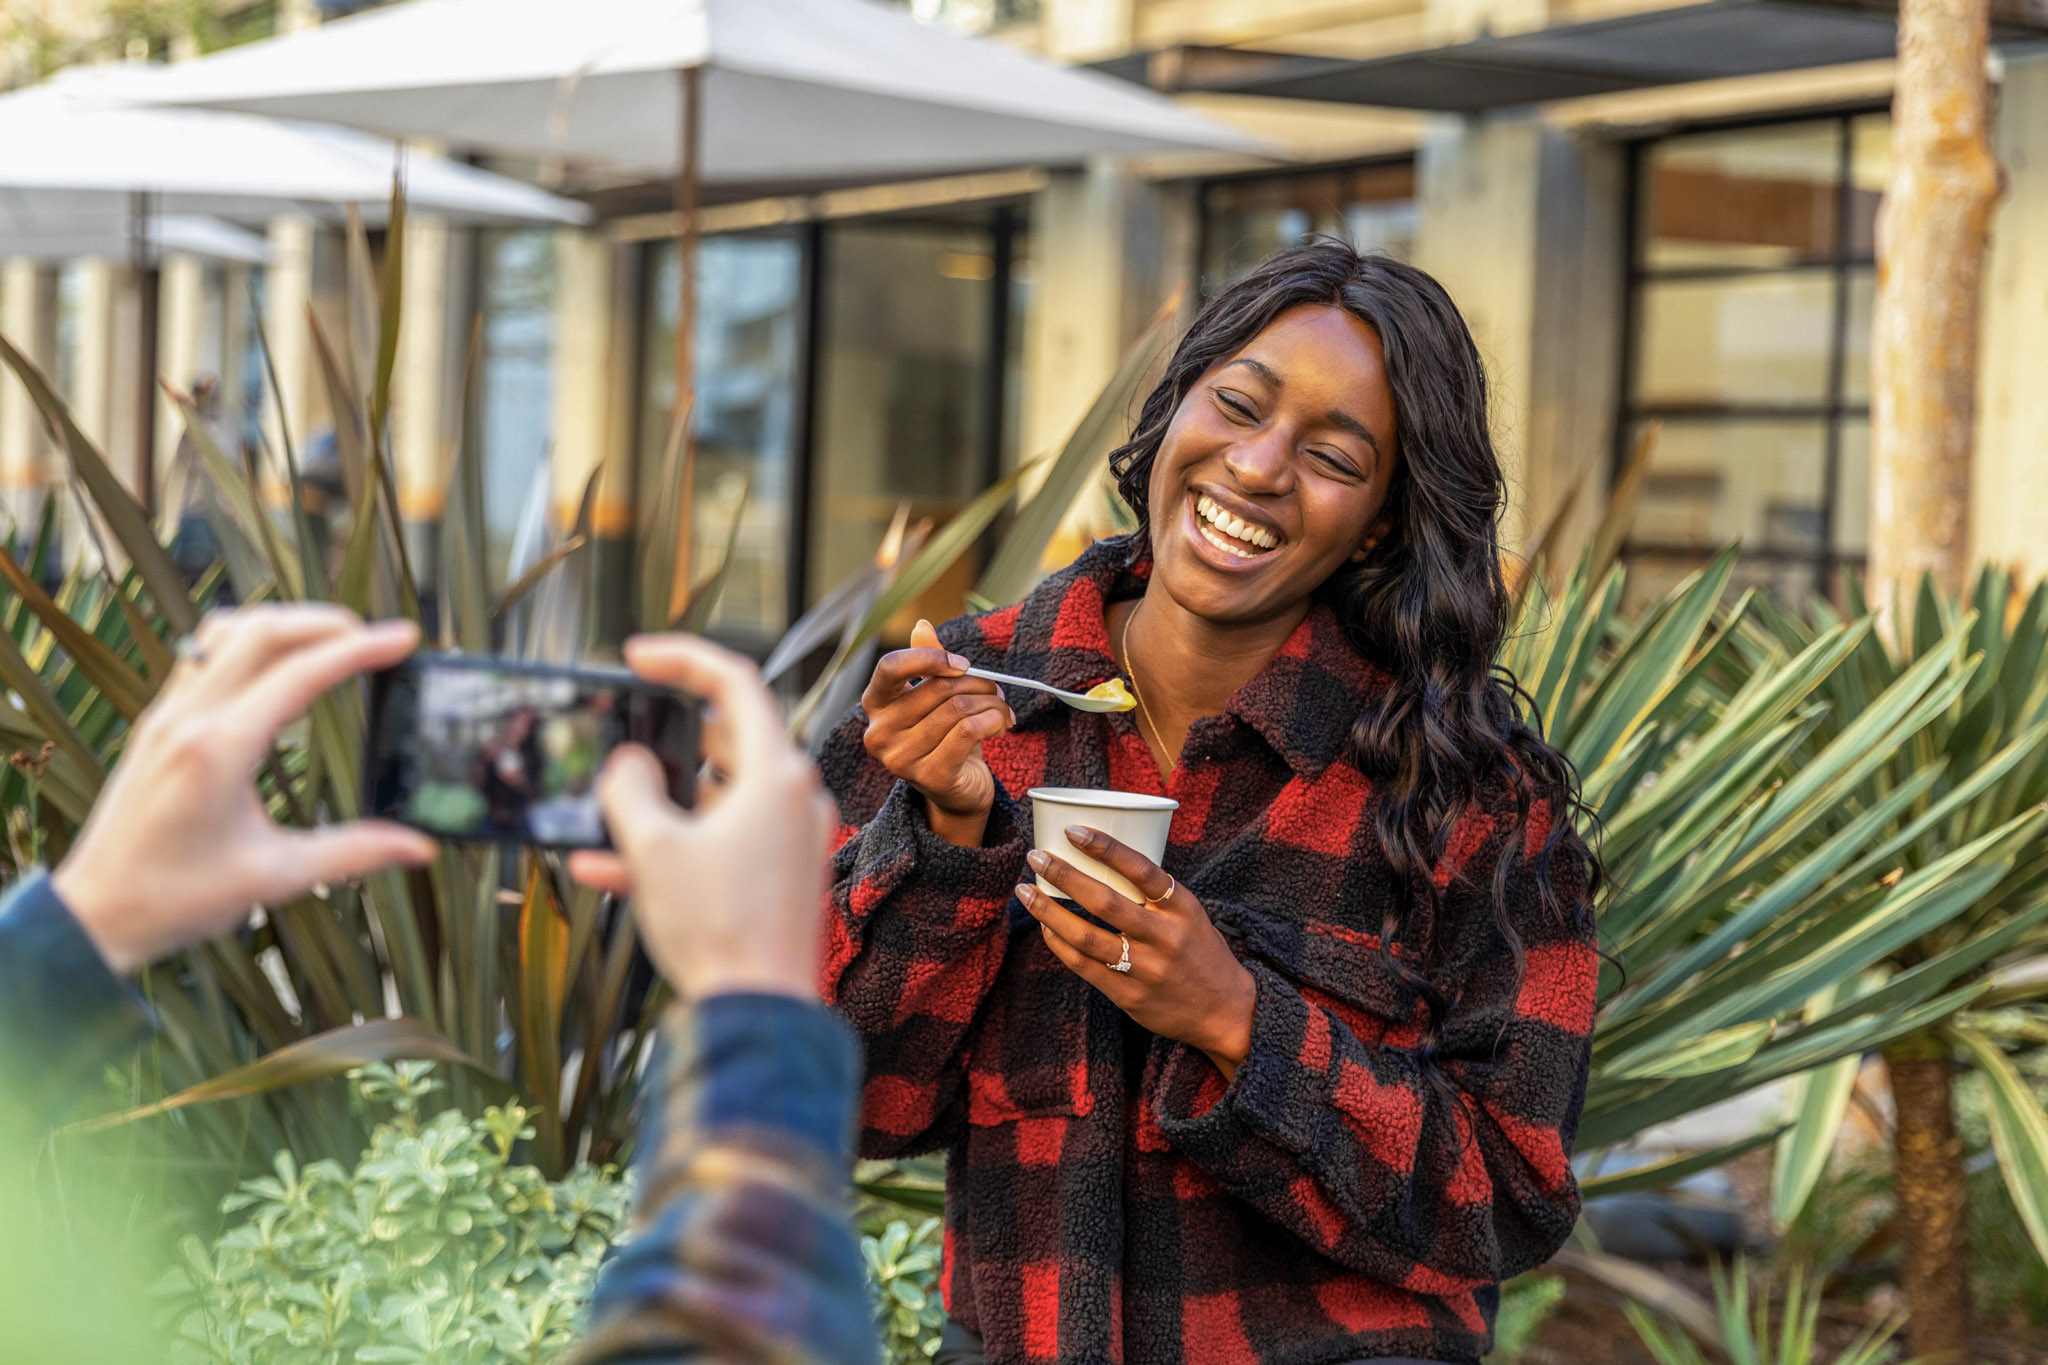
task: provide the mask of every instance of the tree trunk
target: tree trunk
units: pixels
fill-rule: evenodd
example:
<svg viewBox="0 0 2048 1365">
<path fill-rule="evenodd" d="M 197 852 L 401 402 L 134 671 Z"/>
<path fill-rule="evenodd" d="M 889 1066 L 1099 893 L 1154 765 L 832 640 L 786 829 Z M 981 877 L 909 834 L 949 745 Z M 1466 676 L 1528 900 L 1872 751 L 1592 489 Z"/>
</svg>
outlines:
<svg viewBox="0 0 2048 1365">
<path fill-rule="evenodd" d="M 1968 528 L 1981 280 L 1991 214 L 1999 193 L 1999 169 L 1987 139 L 1989 94 L 1986 73 L 1989 0 L 1900 0 L 1899 67 L 1893 107 L 1891 176 L 1879 215 L 1876 301 L 1872 326 L 1872 506 L 1868 583 L 1872 603 L 1888 614 L 1910 605 L 1922 575 L 1930 573 L 1950 594 L 1962 590 L 1969 563 Z"/>
<path fill-rule="evenodd" d="M 1949 1050 L 1931 1035 L 1919 1033 L 1883 1048 L 1897 1115 L 1893 1154 L 1894 1183 L 1903 1251 L 1903 1287 L 1909 1315 L 1907 1330 L 1913 1355 L 1933 1365 L 1962 1365 L 1967 1362 L 1972 1329 L 1966 1178 L 1962 1145 L 1954 1123 L 1953 1062 Z"/>
</svg>

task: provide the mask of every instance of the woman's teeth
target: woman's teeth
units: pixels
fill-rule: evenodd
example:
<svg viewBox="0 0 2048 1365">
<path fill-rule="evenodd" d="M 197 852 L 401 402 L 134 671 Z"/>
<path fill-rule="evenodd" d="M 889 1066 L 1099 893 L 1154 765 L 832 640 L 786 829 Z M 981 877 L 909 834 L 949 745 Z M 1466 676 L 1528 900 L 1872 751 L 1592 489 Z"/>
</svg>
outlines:
<svg viewBox="0 0 2048 1365">
<path fill-rule="evenodd" d="M 1268 529 L 1238 519 L 1204 494 L 1197 499 L 1197 511 L 1204 525 L 1198 526 L 1204 538 L 1217 547 L 1240 558 L 1252 558 L 1277 546 L 1280 539 Z M 1244 545 L 1255 546 L 1256 550 L 1245 550 Z"/>
</svg>

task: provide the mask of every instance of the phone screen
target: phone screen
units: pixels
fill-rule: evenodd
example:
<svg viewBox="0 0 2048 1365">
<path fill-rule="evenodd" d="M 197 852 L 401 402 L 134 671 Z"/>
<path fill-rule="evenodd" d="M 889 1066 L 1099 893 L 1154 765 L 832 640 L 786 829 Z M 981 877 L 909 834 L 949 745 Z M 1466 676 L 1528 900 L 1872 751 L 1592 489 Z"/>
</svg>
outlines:
<svg viewBox="0 0 2048 1365">
<path fill-rule="evenodd" d="M 672 798 L 686 807 L 693 801 L 698 760 L 698 708 L 693 700 L 641 682 L 623 671 L 550 667 L 482 656 L 423 652 L 371 678 L 365 782 L 370 814 L 408 824 L 443 838 L 571 848 L 610 846 L 594 786 L 610 752 L 624 741 L 645 744 L 663 761 Z"/>
</svg>

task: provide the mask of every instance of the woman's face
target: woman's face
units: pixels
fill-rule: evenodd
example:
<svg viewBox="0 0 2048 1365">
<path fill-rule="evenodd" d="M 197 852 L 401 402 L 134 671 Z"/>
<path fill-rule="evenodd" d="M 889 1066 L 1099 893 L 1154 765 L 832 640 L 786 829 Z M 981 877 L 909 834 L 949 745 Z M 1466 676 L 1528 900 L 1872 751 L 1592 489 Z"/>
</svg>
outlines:
<svg viewBox="0 0 2048 1365">
<path fill-rule="evenodd" d="M 1303 305 L 1284 312 L 1246 346 L 1198 379 L 1177 409 L 1160 446 L 1149 481 L 1155 577 L 1179 605 L 1202 618 L 1222 623 L 1253 622 L 1284 614 L 1297 606 L 1373 538 L 1398 460 L 1396 415 L 1378 338 L 1370 327 L 1335 305 Z"/>
</svg>

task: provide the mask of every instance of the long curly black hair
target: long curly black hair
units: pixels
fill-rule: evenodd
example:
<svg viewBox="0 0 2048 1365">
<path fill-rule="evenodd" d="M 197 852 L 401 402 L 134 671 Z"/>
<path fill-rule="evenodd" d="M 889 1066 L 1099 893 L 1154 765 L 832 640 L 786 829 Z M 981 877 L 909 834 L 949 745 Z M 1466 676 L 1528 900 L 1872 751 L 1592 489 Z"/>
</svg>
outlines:
<svg viewBox="0 0 2048 1365">
<path fill-rule="evenodd" d="M 1507 901 L 1509 871 L 1521 857 L 1532 812 L 1540 805 L 1548 814 L 1548 834 L 1530 868 L 1545 912 L 1573 925 L 1588 923 L 1602 872 L 1578 830 L 1594 828 L 1572 762 L 1544 739 L 1525 692 L 1496 658 L 1511 615 L 1498 538 L 1507 489 L 1489 429 L 1485 371 L 1468 327 L 1443 286 L 1422 270 L 1321 237 L 1279 252 L 1206 303 L 1144 403 L 1131 439 L 1109 457 L 1121 494 L 1149 535 L 1148 479 L 1169 425 L 1187 394 L 1204 375 L 1242 350 L 1285 311 L 1301 305 L 1338 306 L 1374 329 L 1397 414 L 1400 462 L 1380 515 L 1387 530 L 1362 562 L 1345 564 L 1320 590 L 1363 655 L 1390 674 L 1394 684 L 1355 719 L 1350 756 L 1377 787 L 1376 831 L 1403 894 L 1389 910 L 1380 937 L 1389 968 L 1425 1002 L 1424 1060 L 1449 1008 L 1440 958 L 1456 935 L 1439 924 L 1440 897 L 1432 873 L 1460 813 L 1505 782 L 1518 814 L 1494 871 L 1491 898 L 1494 924 L 1523 971 L 1523 946 Z M 1392 954 L 1397 938 L 1418 966 Z"/>
</svg>

